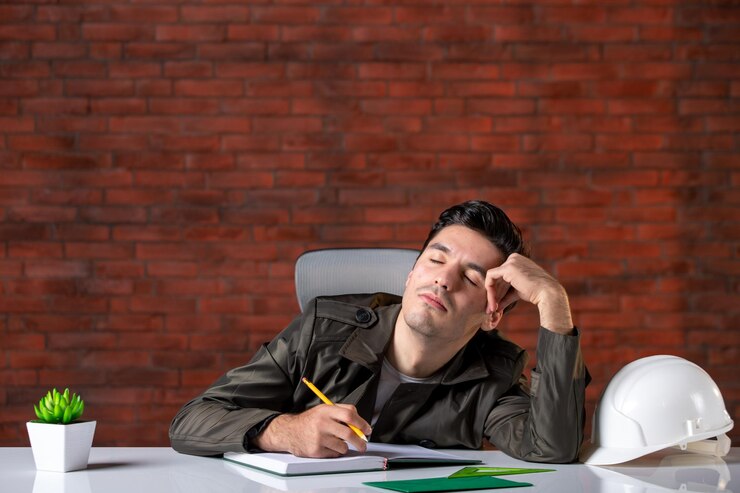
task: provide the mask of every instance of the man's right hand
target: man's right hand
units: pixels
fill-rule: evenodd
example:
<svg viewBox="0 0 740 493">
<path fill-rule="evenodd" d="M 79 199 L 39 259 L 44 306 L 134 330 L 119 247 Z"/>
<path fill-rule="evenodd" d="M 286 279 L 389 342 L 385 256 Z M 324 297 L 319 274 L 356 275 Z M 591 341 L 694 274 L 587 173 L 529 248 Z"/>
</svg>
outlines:
<svg viewBox="0 0 740 493">
<path fill-rule="evenodd" d="M 254 445 L 267 452 L 289 452 L 296 456 L 302 457 L 321 458 L 338 457 L 346 454 L 349 449 L 348 443 L 358 451 L 364 453 L 367 444 L 346 425 L 351 424 L 360 429 L 367 437 L 371 432 L 371 427 L 357 412 L 355 406 L 343 404 L 331 405 L 321 404 L 299 414 L 282 414 L 273 419 L 268 425 L 253 441 Z"/>
</svg>

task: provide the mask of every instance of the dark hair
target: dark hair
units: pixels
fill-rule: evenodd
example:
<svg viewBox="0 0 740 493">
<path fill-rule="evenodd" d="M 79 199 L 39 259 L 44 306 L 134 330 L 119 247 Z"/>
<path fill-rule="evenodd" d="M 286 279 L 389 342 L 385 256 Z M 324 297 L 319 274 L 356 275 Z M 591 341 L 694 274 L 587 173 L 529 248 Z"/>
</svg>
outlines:
<svg viewBox="0 0 740 493">
<path fill-rule="evenodd" d="M 432 228 L 422 248 L 422 252 L 437 234 L 444 228 L 451 225 L 461 225 L 479 232 L 496 246 L 503 256 L 504 260 L 513 253 L 517 253 L 526 256 L 530 255 L 528 249 L 524 242 L 520 229 L 516 226 L 500 208 L 484 201 L 471 200 L 451 207 L 441 213 L 438 220 Z"/>
<path fill-rule="evenodd" d="M 529 257 L 529 251 L 522 237 L 521 231 L 500 208 L 484 201 L 471 200 L 451 207 L 442 212 L 429 233 L 421 250 L 424 251 L 433 238 L 445 227 L 453 225 L 461 225 L 477 231 L 489 240 L 502 254 L 505 261 L 513 252 Z M 513 308 L 516 302 L 505 309 L 505 313 Z"/>
</svg>

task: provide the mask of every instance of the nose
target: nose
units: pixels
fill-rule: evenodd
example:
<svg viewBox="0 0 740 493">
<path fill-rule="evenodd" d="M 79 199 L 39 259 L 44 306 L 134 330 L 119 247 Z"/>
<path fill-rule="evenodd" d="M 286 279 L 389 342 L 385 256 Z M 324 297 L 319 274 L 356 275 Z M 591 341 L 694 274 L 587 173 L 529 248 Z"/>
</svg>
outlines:
<svg viewBox="0 0 740 493">
<path fill-rule="evenodd" d="M 449 271 L 449 269 L 441 268 L 437 273 L 435 277 L 435 285 L 437 285 L 443 289 L 447 291 L 450 289 L 450 284 L 451 274 Z"/>
<path fill-rule="evenodd" d="M 447 286 L 446 282 L 438 278 L 438 279 L 435 280 L 435 284 L 439 286 L 443 289 L 448 290 L 448 286 Z"/>
</svg>

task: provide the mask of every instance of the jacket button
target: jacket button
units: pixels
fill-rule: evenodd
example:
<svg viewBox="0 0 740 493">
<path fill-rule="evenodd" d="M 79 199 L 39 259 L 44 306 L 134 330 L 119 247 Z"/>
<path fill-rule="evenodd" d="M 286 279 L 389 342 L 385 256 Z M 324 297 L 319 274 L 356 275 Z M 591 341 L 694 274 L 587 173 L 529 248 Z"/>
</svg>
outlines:
<svg viewBox="0 0 740 493">
<path fill-rule="evenodd" d="M 426 448 L 435 448 L 437 444 L 433 441 L 428 439 L 424 439 L 419 442 L 419 446 Z"/>
<path fill-rule="evenodd" d="M 355 318 L 357 322 L 362 323 L 367 323 L 371 321 L 372 320 L 372 316 L 371 312 L 363 308 L 364 309 L 359 309 L 356 311 Z"/>
</svg>

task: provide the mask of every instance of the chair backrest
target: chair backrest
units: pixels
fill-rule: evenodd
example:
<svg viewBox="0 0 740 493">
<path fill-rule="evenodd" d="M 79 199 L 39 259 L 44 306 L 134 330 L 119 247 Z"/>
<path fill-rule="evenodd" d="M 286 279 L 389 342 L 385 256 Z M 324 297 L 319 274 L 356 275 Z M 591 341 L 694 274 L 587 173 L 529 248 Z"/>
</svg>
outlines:
<svg viewBox="0 0 740 493">
<path fill-rule="evenodd" d="M 316 250 L 305 252 L 296 260 L 295 273 L 296 293 L 301 311 L 311 299 L 317 296 L 382 292 L 403 295 L 406 279 L 419 253 L 417 250 L 392 248 L 341 248 Z"/>
</svg>

